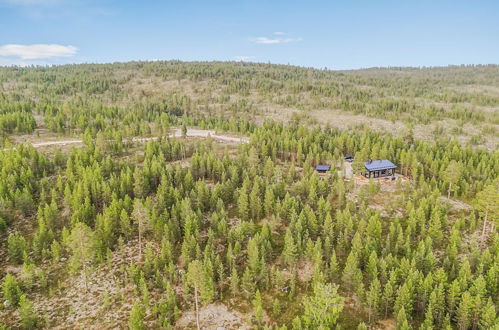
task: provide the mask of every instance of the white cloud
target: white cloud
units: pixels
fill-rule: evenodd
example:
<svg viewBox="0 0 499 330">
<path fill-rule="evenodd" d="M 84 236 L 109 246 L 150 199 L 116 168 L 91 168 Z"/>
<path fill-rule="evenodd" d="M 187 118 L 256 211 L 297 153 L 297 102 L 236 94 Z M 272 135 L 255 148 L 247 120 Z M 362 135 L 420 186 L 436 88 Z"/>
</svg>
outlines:
<svg viewBox="0 0 499 330">
<path fill-rule="evenodd" d="M 258 37 L 253 39 L 253 42 L 259 44 L 278 44 L 287 43 L 298 42 L 304 40 L 301 38 L 274 38 L 262 37 Z"/>
<path fill-rule="evenodd" d="M 255 56 L 236 56 L 233 58 L 237 61 L 241 61 L 242 62 L 250 60 L 255 58 Z"/>
<path fill-rule="evenodd" d="M 10 57 L 19 58 L 23 60 L 34 60 L 51 58 L 58 57 L 72 57 L 77 53 L 78 49 L 74 46 L 67 46 L 55 44 L 38 44 L 28 45 L 8 44 L 0 47 L 0 57 Z"/>
</svg>

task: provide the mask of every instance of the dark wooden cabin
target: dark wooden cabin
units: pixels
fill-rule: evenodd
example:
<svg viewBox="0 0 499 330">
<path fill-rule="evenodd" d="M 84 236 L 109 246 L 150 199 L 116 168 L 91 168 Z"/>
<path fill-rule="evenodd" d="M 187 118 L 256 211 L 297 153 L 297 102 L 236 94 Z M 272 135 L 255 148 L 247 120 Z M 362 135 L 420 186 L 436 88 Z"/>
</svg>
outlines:
<svg viewBox="0 0 499 330">
<path fill-rule="evenodd" d="M 364 174 L 365 177 L 369 178 L 373 177 L 374 178 L 391 176 L 395 177 L 395 169 L 398 167 L 389 160 L 371 160 L 365 163 L 365 167 L 366 171 Z"/>
</svg>

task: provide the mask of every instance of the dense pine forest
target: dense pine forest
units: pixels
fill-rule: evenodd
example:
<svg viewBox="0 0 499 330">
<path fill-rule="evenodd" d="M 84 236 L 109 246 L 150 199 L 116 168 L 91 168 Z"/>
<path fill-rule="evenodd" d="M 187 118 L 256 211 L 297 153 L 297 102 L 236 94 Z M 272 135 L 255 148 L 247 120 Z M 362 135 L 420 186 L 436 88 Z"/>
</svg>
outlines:
<svg viewBox="0 0 499 330">
<path fill-rule="evenodd" d="M 0 67 L 0 329 L 76 328 L 185 329 L 499 329 L 499 65 L 422 68 L 381 68 L 341 71 L 255 63 L 170 61 L 39 67 Z M 363 178 L 364 161 L 387 158 L 398 166 L 395 180 Z M 325 174 L 314 170 L 319 163 L 332 166 Z M 353 156 L 353 163 L 345 161 L 345 156 Z"/>
</svg>

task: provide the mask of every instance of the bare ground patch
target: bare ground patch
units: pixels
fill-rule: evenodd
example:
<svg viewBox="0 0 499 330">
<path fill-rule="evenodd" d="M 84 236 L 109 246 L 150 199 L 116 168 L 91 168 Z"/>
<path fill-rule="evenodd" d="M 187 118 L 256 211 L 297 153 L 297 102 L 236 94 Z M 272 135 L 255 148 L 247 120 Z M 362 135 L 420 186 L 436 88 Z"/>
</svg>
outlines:
<svg viewBox="0 0 499 330">
<path fill-rule="evenodd" d="M 395 330 L 396 328 L 396 323 L 395 319 L 387 319 L 378 321 L 379 329 L 390 330 Z"/>
<path fill-rule="evenodd" d="M 360 175 L 354 176 L 354 187 L 353 191 L 347 194 L 347 198 L 358 201 L 360 195 L 367 196 L 368 200 L 368 207 L 374 210 L 380 211 L 381 217 L 387 217 L 392 216 L 399 217 L 403 217 L 403 206 L 406 204 L 400 201 L 402 191 L 408 188 L 406 187 L 412 183 L 409 179 L 401 174 L 396 174 L 396 180 L 391 180 L 391 177 L 371 179 L 366 178 Z M 379 185 L 379 191 L 373 194 L 366 193 L 365 190 L 372 180 L 374 184 Z"/>
<path fill-rule="evenodd" d="M 470 205 L 464 202 L 458 200 L 450 199 L 444 196 L 441 196 L 439 199 L 442 203 L 447 204 L 449 204 L 453 210 L 458 211 L 471 211 L 473 207 Z"/>
<path fill-rule="evenodd" d="M 366 125 L 371 128 L 382 131 L 400 132 L 406 128 L 405 124 L 401 122 L 392 122 L 384 119 L 372 118 L 361 115 L 352 114 L 337 110 L 314 110 L 309 113 L 311 117 L 316 119 L 319 123 L 327 124 L 340 129 L 346 129 L 361 125 Z"/>
<path fill-rule="evenodd" d="M 252 329 L 249 316 L 233 310 L 229 310 L 225 305 L 216 303 L 218 304 L 210 304 L 201 308 L 200 309 L 200 324 L 202 329 L 212 330 L 231 329 Z M 194 309 L 183 313 L 179 320 L 178 319 L 175 325 L 176 329 L 196 329 L 196 317 Z"/>
</svg>

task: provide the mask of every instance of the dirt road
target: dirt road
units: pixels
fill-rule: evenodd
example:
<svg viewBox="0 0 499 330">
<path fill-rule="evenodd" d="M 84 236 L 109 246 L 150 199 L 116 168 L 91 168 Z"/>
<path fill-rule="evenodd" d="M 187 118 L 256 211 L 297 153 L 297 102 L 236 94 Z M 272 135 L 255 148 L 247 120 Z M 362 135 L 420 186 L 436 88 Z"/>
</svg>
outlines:
<svg viewBox="0 0 499 330">
<path fill-rule="evenodd" d="M 225 135 L 217 135 L 215 130 L 192 129 L 188 129 L 186 136 L 189 137 L 193 137 L 206 138 L 210 137 L 217 141 L 233 143 L 248 143 L 250 138 L 246 137 L 236 137 Z M 32 143 L 32 146 L 35 148 L 50 146 L 61 146 L 73 144 L 80 144 L 84 141 L 81 139 L 69 139 L 65 140 L 49 141 L 44 141 Z M 135 137 L 130 140 L 136 142 L 145 142 L 158 139 L 158 137 L 147 137 L 145 138 Z M 182 133 L 181 129 L 176 129 L 167 136 L 173 138 L 177 138 L 182 137 Z"/>
</svg>

